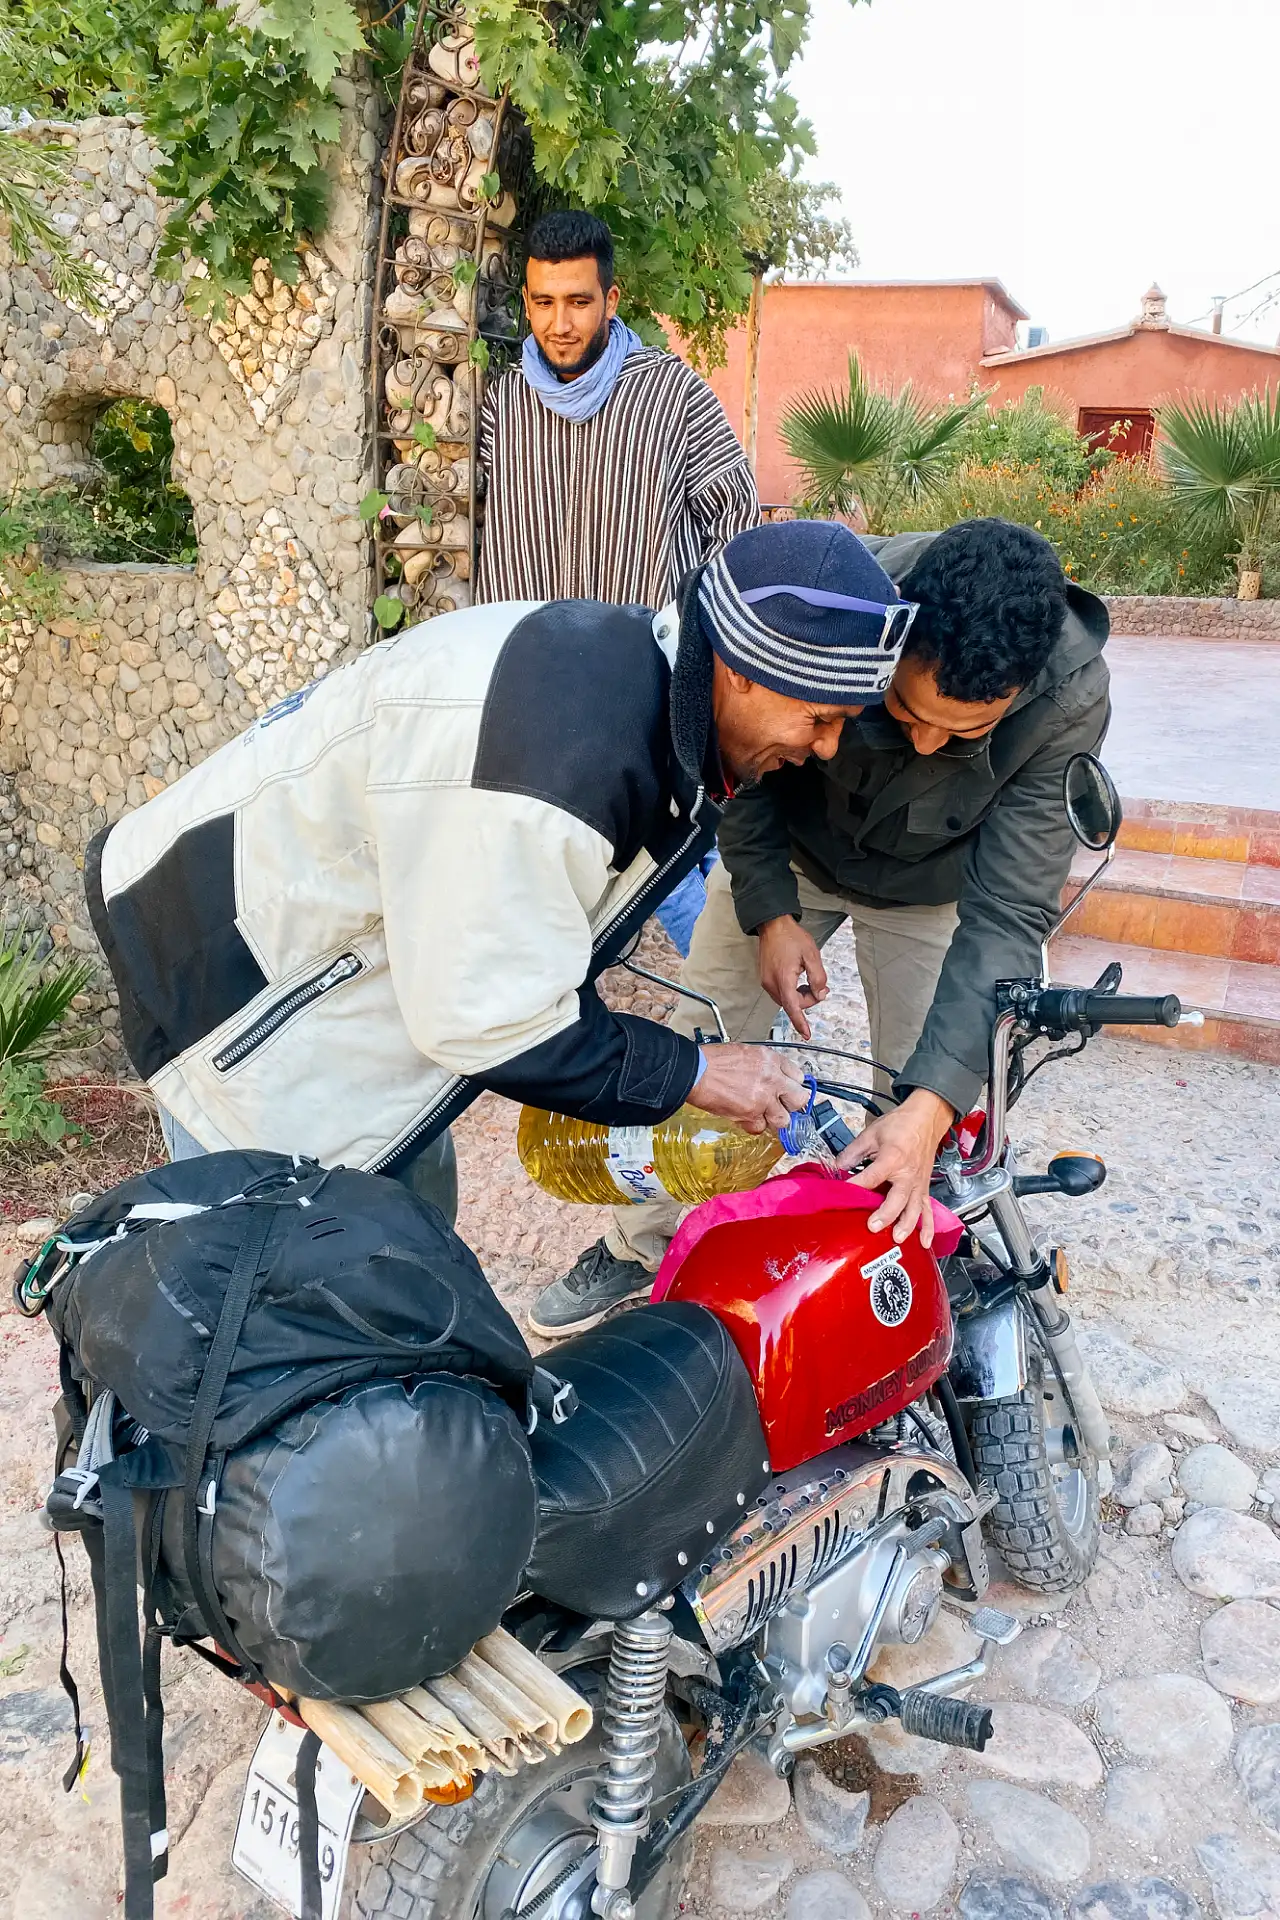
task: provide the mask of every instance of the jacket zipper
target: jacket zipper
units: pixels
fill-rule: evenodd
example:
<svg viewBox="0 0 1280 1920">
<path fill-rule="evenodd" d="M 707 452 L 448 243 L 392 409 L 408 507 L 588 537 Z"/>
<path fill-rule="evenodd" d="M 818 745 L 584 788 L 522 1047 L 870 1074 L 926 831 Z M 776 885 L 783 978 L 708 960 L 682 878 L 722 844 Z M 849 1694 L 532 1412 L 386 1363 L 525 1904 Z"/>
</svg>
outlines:
<svg viewBox="0 0 1280 1920">
<path fill-rule="evenodd" d="M 237 1065 L 267 1040 L 298 1011 L 308 1006 L 334 988 L 362 971 L 364 963 L 358 954 L 350 952 L 341 955 L 323 972 L 302 983 L 260 1015 L 253 1025 L 212 1058 L 214 1070 L 225 1072 Z"/>
<path fill-rule="evenodd" d="M 608 924 L 599 930 L 593 943 L 593 954 L 604 946 L 617 927 L 634 912 L 637 906 L 649 897 L 665 876 L 682 858 L 701 833 L 699 818 L 706 789 L 699 785 L 690 814 L 691 831 L 674 853 L 655 872 L 628 904 L 618 912 Z"/>
<path fill-rule="evenodd" d="M 677 864 L 702 832 L 699 819 L 705 794 L 704 786 L 699 785 L 690 814 L 691 831 L 675 852 L 654 873 L 628 904 L 617 913 L 609 923 L 598 931 L 593 941 L 593 956 L 627 917 L 649 897 L 672 867 Z M 389 1162 L 400 1159 L 422 1134 L 436 1124 L 440 1111 L 447 1108 L 460 1087 L 464 1086 L 468 1076 L 457 1076 L 442 1092 L 442 1096 L 402 1139 L 364 1170 L 377 1175 Z"/>
</svg>

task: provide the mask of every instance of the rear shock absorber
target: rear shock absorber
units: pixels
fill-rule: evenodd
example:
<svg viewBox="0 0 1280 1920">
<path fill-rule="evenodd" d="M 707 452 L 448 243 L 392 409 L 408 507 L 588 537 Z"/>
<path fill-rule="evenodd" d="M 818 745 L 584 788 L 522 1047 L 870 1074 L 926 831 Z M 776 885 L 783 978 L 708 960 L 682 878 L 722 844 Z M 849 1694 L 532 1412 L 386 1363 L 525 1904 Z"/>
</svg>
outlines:
<svg viewBox="0 0 1280 1920">
<path fill-rule="evenodd" d="M 590 1812 L 598 1833 L 597 1885 L 592 1898 L 592 1911 L 603 1920 L 633 1920 L 634 1906 L 627 1889 L 636 1844 L 647 1830 L 665 1695 L 672 1628 L 667 1614 L 651 1608 L 631 1621 L 618 1622 L 614 1628 L 602 1723 L 603 1759 Z"/>
</svg>

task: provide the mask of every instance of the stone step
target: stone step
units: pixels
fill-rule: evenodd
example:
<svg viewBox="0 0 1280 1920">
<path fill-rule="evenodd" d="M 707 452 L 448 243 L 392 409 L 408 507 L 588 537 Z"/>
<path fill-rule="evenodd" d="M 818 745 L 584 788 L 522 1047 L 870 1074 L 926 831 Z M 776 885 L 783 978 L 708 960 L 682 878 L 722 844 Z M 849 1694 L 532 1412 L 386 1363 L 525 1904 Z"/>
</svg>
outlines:
<svg viewBox="0 0 1280 1920">
<path fill-rule="evenodd" d="M 1124 821 L 1118 842 L 1123 849 L 1280 868 L 1280 811 L 1190 801 L 1124 798 Z"/>
<path fill-rule="evenodd" d="M 1280 1065 L 1280 967 L 1215 955 L 1150 947 L 1083 935 L 1077 929 L 1083 910 L 1051 947 L 1051 976 L 1056 984 L 1092 985 L 1111 961 L 1120 961 L 1124 972 L 1120 991 L 1148 995 L 1178 994 L 1186 1009 L 1204 1012 L 1204 1026 L 1183 1025 L 1175 1029 L 1136 1027 L 1107 1030 L 1180 1050 L 1221 1052 L 1261 1063 Z"/>
<path fill-rule="evenodd" d="M 1280 964 L 1280 866 L 1122 847 L 1069 924 L 1070 933 L 1163 952 L 1180 952 L 1266 966 Z M 1096 865 L 1096 857 L 1084 853 L 1076 859 L 1066 899 Z"/>
</svg>

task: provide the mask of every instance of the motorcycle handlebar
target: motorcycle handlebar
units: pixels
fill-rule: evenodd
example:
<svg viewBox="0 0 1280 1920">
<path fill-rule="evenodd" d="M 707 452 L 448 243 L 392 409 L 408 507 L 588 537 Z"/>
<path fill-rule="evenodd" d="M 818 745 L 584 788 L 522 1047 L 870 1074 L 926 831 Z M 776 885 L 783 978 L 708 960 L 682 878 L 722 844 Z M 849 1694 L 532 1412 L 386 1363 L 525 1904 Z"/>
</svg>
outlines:
<svg viewBox="0 0 1280 1920">
<path fill-rule="evenodd" d="M 1131 1025 L 1177 1027 L 1182 1017 L 1181 1002 L 1177 995 L 1155 996 L 1108 994 L 1080 988 L 1043 989 L 1036 998 L 1033 1019 L 1037 1026 L 1057 1032 L 1091 1034 L 1104 1025 Z"/>
</svg>

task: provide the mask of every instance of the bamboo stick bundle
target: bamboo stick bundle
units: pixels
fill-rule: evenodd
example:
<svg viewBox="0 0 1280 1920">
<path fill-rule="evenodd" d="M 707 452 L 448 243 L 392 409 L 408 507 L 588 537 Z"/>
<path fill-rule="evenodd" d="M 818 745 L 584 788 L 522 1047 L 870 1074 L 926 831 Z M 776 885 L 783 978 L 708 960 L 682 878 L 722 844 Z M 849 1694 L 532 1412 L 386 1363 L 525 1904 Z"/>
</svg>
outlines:
<svg viewBox="0 0 1280 1920">
<path fill-rule="evenodd" d="M 499 1716 L 478 1700 L 454 1674 L 446 1674 L 429 1681 L 425 1689 L 432 1698 L 451 1710 L 484 1745 L 492 1757 L 494 1770 L 509 1777 L 515 1773 L 521 1758 L 526 1757 L 514 1733 Z"/>
<path fill-rule="evenodd" d="M 424 1793 L 416 1778 L 414 1764 L 354 1707 L 300 1698 L 296 1707 L 302 1719 L 396 1820 L 410 1817 L 421 1805 Z"/>
<path fill-rule="evenodd" d="M 443 1731 L 432 1728 L 401 1698 L 362 1706 L 358 1711 L 413 1764 L 415 1778 L 423 1790 L 466 1785 L 476 1770 L 475 1765 L 466 1763 Z M 460 1726 L 458 1731 L 470 1754 L 472 1748 Z"/>
<path fill-rule="evenodd" d="M 473 1653 L 502 1675 L 555 1720 L 560 1745 L 574 1744 L 586 1737 L 594 1723 L 591 1709 L 582 1696 L 514 1637 L 500 1627 L 477 1643 Z"/>
<path fill-rule="evenodd" d="M 527 1760 L 536 1761 L 543 1757 L 540 1747 L 554 1753 L 559 1753 L 558 1727 L 554 1718 L 473 1651 L 462 1660 L 454 1671 L 454 1675 L 478 1701 L 499 1717 L 506 1726 L 513 1731 L 521 1751 Z"/>
<path fill-rule="evenodd" d="M 466 1729 L 454 1713 L 441 1702 L 434 1699 L 424 1687 L 414 1687 L 400 1697 L 404 1705 L 426 1724 L 441 1754 L 447 1753 L 467 1772 L 485 1771 L 493 1764 L 482 1743 Z"/>
<path fill-rule="evenodd" d="M 500 1628 L 483 1640 L 454 1670 L 390 1700 L 358 1707 L 309 1699 L 294 1701 L 299 1715 L 397 1821 L 414 1815 L 427 1795 L 460 1796 L 470 1789 L 475 1774 L 489 1769 L 511 1776 L 522 1761 L 537 1762 L 586 1736 L 592 1725 L 591 1708 L 568 1684 Z"/>
</svg>

